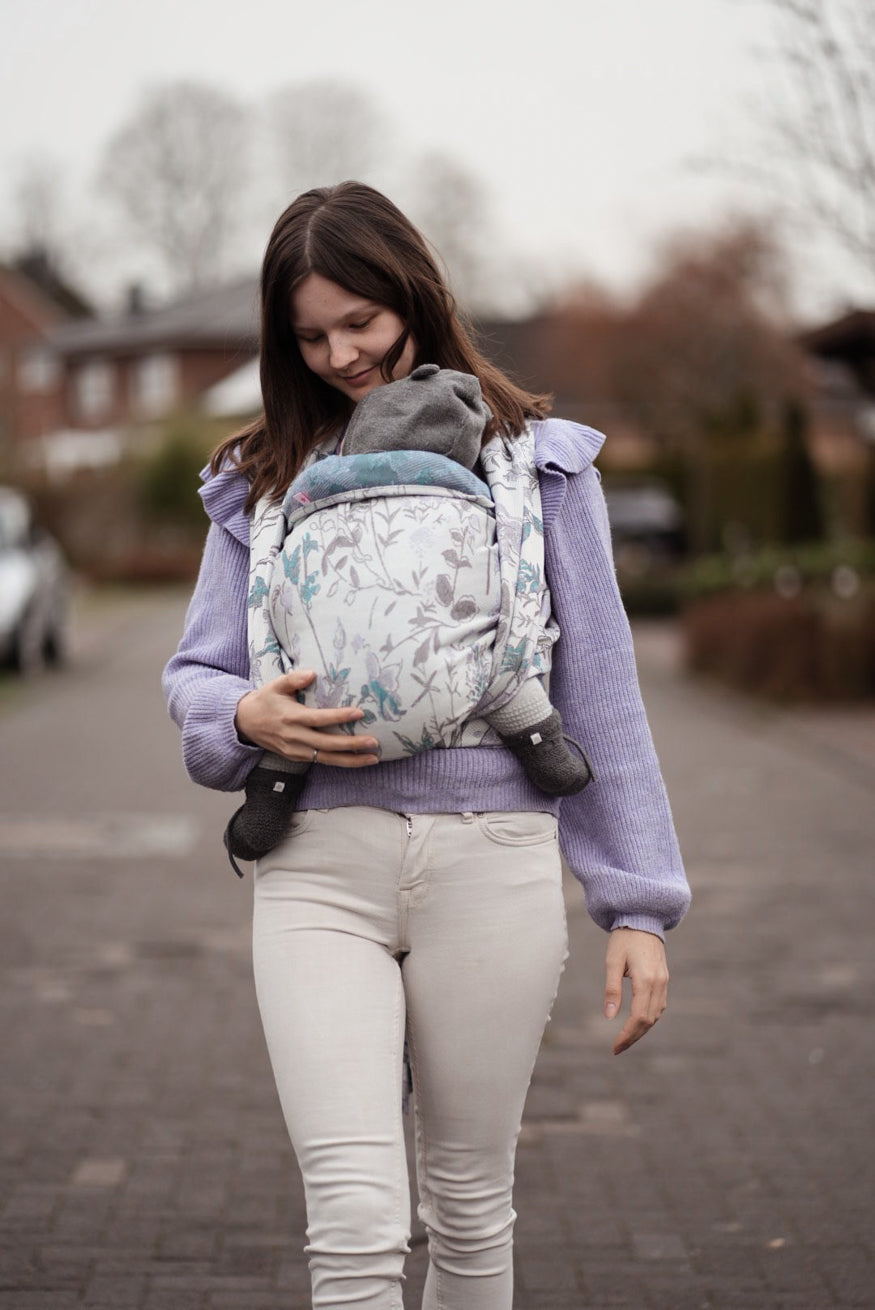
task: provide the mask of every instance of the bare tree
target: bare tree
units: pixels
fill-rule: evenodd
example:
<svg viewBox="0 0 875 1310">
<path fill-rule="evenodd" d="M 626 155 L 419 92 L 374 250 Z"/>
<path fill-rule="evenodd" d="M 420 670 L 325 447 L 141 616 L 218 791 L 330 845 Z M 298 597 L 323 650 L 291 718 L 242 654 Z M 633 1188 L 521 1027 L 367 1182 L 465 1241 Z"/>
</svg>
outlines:
<svg viewBox="0 0 875 1310">
<path fill-rule="evenodd" d="M 62 229 L 62 217 L 67 207 L 62 169 L 59 162 L 46 156 L 28 158 L 22 165 L 14 184 L 16 243 L 22 250 L 41 250 L 57 268 L 64 264 L 66 240 L 69 234 Z"/>
<path fill-rule="evenodd" d="M 751 219 L 739 220 L 718 231 L 677 236 L 665 246 L 662 263 L 625 320 L 616 386 L 620 395 L 646 419 L 675 433 L 699 433 L 720 423 L 721 417 L 731 411 L 740 395 L 749 395 L 761 410 L 782 396 L 792 374 L 788 361 L 794 354 L 786 343 L 783 309 L 782 251 L 766 228 Z"/>
<path fill-rule="evenodd" d="M 232 96 L 208 85 L 182 81 L 156 86 L 145 93 L 132 117 L 117 131 L 106 146 L 99 174 L 99 183 L 115 200 L 132 232 L 160 256 L 176 289 L 191 289 L 219 276 L 235 224 L 246 170 L 247 112 Z"/>
<path fill-rule="evenodd" d="M 453 157 L 438 151 L 424 154 L 413 166 L 408 183 L 411 216 L 436 250 L 447 268 L 453 290 L 465 308 L 479 308 L 487 298 L 490 279 L 489 258 L 491 247 L 487 192 L 480 180 Z"/>
<path fill-rule="evenodd" d="M 871 0 L 760 0 L 773 12 L 775 41 L 766 55 L 773 101 L 764 114 L 766 171 L 770 180 L 805 213 L 808 219 L 830 236 L 871 274 L 875 273 L 875 14 Z"/>
<path fill-rule="evenodd" d="M 752 220 L 740 220 L 721 231 L 676 239 L 666 248 L 662 266 L 622 321 L 622 331 L 615 333 L 614 392 L 643 425 L 682 455 L 686 469 L 691 547 L 698 553 L 712 545 L 713 493 L 709 451 L 738 438 L 751 438 L 773 424 L 786 397 L 798 395 L 802 384 L 798 352 L 786 334 L 784 257 L 773 231 Z"/>
<path fill-rule="evenodd" d="M 83 210 L 63 164 L 53 156 L 41 154 L 28 157 L 12 172 L 9 234 L 2 234 L 7 262 L 52 286 L 53 293 L 73 314 L 82 312 L 89 306 L 95 292 L 94 277 L 106 254 L 106 245 L 101 240 L 92 217 Z"/>
<path fill-rule="evenodd" d="M 268 99 L 267 114 L 279 169 L 280 183 L 285 194 L 293 196 L 304 190 L 351 179 L 366 181 L 386 157 L 389 147 L 390 130 L 378 106 L 368 94 L 351 85 L 330 80 L 318 79 L 287 86 L 273 93 Z"/>
<path fill-rule="evenodd" d="M 307 189 L 353 179 L 381 186 L 383 177 L 395 174 L 390 191 L 426 235 L 445 264 L 460 300 L 468 307 L 480 299 L 482 288 L 489 278 L 483 272 L 489 252 L 486 193 L 479 180 L 458 161 L 441 152 L 431 152 L 406 160 L 398 156 L 393 131 L 376 102 L 366 93 L 349 84 L 328 80 L 314 80 L 286 86 L 268 98 L 267 114 L 284 193 L 288 197 Z"/>
</svg>

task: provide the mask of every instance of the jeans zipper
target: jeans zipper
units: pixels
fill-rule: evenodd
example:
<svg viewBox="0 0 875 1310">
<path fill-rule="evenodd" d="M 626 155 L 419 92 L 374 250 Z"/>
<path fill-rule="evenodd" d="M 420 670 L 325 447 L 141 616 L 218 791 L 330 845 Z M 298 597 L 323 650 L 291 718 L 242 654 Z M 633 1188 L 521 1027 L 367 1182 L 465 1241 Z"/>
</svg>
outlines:
<svg viewBox="0 0 875 1310">
<path fill-rule="evenodd" d="M 412 817 L 409 815 L 405 815 L 406 826 L 408 841 L 412 836 L 412 832 L 413 828 L 412 823 Z"/>
</svg>

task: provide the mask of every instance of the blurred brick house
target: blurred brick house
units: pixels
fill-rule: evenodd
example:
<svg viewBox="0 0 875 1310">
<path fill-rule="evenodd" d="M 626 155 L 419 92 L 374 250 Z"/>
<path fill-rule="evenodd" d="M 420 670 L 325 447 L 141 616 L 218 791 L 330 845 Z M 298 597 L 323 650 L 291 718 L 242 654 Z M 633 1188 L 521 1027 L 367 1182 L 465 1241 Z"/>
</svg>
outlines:
<svg viewBox="0 0 875 1310">
<path fill-rule="evenodd" d="M 862 390 L 875 400 L 875 311 L 854 310 L 834 321 L 811 330 L 802 336 L 801 343 L 808 352 L 821 359 L 840 362 L 851 372 Z"/>
<path fill-rule="evenodd" d="M 217 287 L 190 294 L 164 307 L 146 308 L 137 289 L 131 291 L 125 313 L 116 316 L 62 325 L 51 338 L 63 374 L 64 426 L 72 432 L 105 428 L 123 429 L 162 418 L 176 410 L 196 408 L 207 390 L 258 354 L 258 293 L 256 280 L 248 276 Z"/>
<path fill-rule="evenodd" d="M 867 446 L 875 447 L 875 311 L 854 310 L 837 319 L 801 334 L 798 340 L 809 359 L 812 390 L 812 442 L 818 465 L 825 471 L 834 471 L 860 463 Z"/>
<path fill-rule="evenodd" d="M 54 334 L 67 323 L 75 323 L 88 317 L 92 311 L 88 303 L 57 274 L 43 253 L 35 252 L 17 259 L 13 264 L 0 265 L 0 449 L 13 449 L 20 443 L 41 437 L 57 429 L 65 421 L 63 371 L 53 344 Z"/>
<path fill-rule="evenodd" d="M 186 296 L 168 305 L 152 307 L 133 289 L 124 312 L 107 318 L 84 317 L 89 308 L 68 289 L 39 282 L 39 269 L 0 269 L 0 437 L 23 441 L 38 437 L 86 442 L 90 434 L 130 432 L 179 410 L 194 409 L 237 420 L 261 409 L 257 365 L 259 326 L 258 280 L 251 275 Z M 554 412 L 607 432 L 612 466 L 643 467 L 651 461 L 655 443 L 627 408 L 610 394 L 611 337 L 597 329 L 585 341 L 569 336 L 561 313 L 544 313 L 525 320 L 479 320 L 475 326 L 484 352 L 528 389 L 554 394 Z M 811 362 L 812 444 L 823 471 L 859 456 L 875 412 L 875 313 L 858 312 L 797 337 Z"/>
</svg>

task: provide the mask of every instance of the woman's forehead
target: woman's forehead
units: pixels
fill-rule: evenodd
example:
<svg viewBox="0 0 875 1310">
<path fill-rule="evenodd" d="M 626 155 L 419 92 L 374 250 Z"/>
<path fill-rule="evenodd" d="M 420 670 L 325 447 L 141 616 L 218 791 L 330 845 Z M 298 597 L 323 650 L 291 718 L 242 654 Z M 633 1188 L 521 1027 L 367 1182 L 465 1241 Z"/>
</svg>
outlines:
<svg viewBox="0 0 875 1310">
<path fill-rule="evenodd" d="M 307 326 L 327 321 L 338 321 L 374 303 L 369 297 L 349 290 L 319 274 L 311 273 L 293 290 L 291 297 L 291 308 L 293 323 L 297 326 Z"/>
</svg>

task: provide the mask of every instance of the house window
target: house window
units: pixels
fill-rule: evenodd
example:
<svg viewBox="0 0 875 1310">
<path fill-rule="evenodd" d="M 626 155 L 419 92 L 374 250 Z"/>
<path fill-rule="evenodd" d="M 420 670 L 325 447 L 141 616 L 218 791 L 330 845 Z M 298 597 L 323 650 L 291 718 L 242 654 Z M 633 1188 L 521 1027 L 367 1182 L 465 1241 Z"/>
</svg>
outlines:
<svg viewBox="0 0 875 1310">
<path fill-rule="evenodd" d="M 75 404 L 78 416 L 81 420 L 88 422 L 98 422 L 108 417 L 113 405 L 115 380 L 115 369 L 109 361 L 101 359 L 93 359 L 79 366 L 74 375 Z"/>
<path fill-rule="evenodd" d="M 44 394 L 53 390 L 58 383 L 60 375 L 60 364 L 56 355 L 46 347 L 38 346 L 27 350 L 22 353 L 19 363 L 18 376 L 21 391 L 36 394 Z"/>
<path fill-rule="evenodd" d="M 133 406 L 137 415 L 146 418 L 164 417 L 178 401 L 179 385 L 178 357 L 170 354 L 152 354 L 136 362 L 133 373 Z"/>
</svg>

